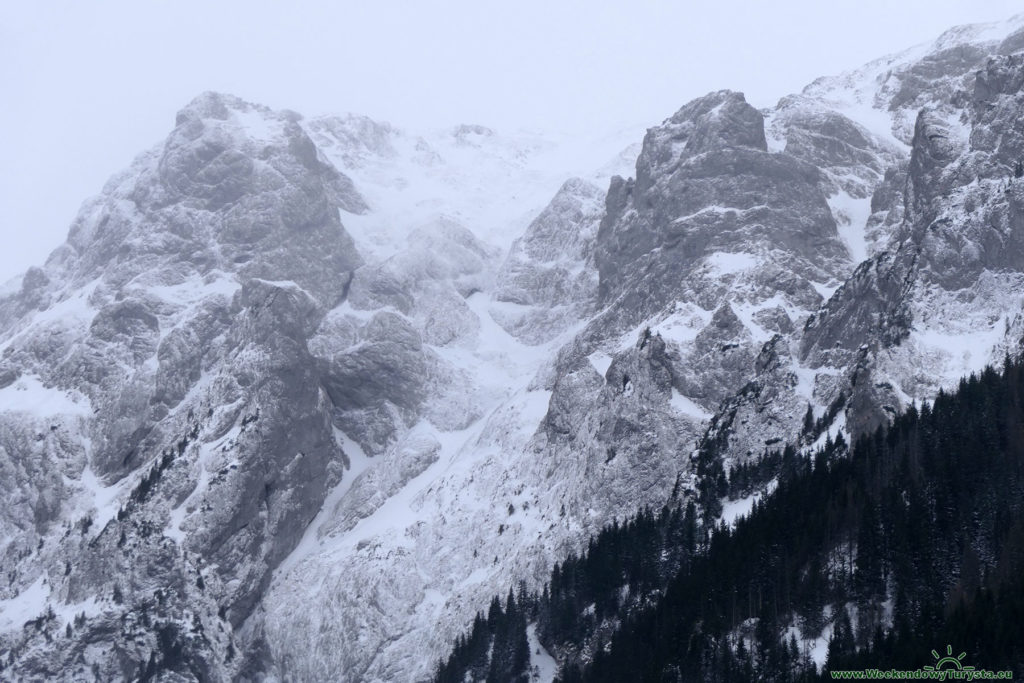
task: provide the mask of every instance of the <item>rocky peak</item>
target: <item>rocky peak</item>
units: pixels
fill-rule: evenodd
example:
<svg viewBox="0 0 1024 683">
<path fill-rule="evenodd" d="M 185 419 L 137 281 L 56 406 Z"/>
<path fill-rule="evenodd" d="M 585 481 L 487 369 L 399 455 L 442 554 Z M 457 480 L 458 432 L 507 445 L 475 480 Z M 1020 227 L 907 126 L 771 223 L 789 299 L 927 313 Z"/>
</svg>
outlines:
<svg viewBox="0 0 1024 683">
<path fill-rule="evenodd" d="M 150 280 L 163 270 L 165 283 L 172 286 L 183 271 L 194 270 L 200 278 L 214 272 L 233 273 L 240 280 L 255 277 L 271 280 L 293 280 L 313 293 L 325 304 L 336 301 L 344 290 L 347 276 L 362 260 L 339 219 L 338 209 L 362 214 L 368 207 L 350 180 L 322 158 L 292 112 L 278 112 L 226 95 L 205 92 L 178 113 L 176 126 L 163 144 L 136 159 L 130 172 L 110 182 L 101 195 L 90 201 L 71 227 L 67 248 L 56 251 L 47 268 L 70 273 L 76 286 L 98 277 L 118 288 L 141 275 Z"/>
<path fill-rule="evenodd" d="M 726 90 L 721 90 L 691 101 L 660 126 L 649 130 L 645 137 L 642 150 L 637 162 L 636 179 L 641 192 L 646 190 L 656 177 L 671 173 L 674 167 L 685 160 L 704 153 L 739 147 L 763 151 L 767 150 L 762 114 L 746 102 L 742 93 Z"/>
<path fill-rule="evenodd" d="M 1011 55 L 992 57 L 988 58 L 984 67 L 978 71 L 974 84 L 973 97 L 976 106 L 980 109 L 990 108 L 995 105 L 995 100 L 1001 95 L 1018 93 L 1024 86 L 1024 70 L 1022 66 L 1024 62 L 1024 55 L 1015 55 Z M 1024 37 L 1024 30 L 1020 33 Z"/>
<path fill-rule="evenodd" d="M 930 110 L 924 109 L 918 115 L 911 145 L 912 149 L 908 173 L 909 179 L 907 200 L 913 213 L 918 216 L 921 224 L 930 223 L 934 218 L 937 209 L 928 207 L 928 202 L 941 195 L 946 167 L 958 158 L 966 143 L 966 136 L 958 120 L 942 116 Z"/>
<path fill-rule="evenodd" d="M 763 115 L 748 104 L 739 93 L 720 91 L 692 101 L 662 126 L 649 130 L 636 166 L 636 182 L 613 179 L 606 203 L 606 214 L 597 235 L 595 258 L 600 276 L 600 298 L 607 302 L 623 294 L 620 284 L 629 279 L 624 273 L 648 270 L 642 300 L 630 298 L 630 307 L 646 315 L 682 290 L 679 278 L 653 276 L 671 262 L 677 273 L 689 272 L 689 265 L 715 252 L 774 252 L 790 269 L 817 281 L 827 281 L 841 274 L 849 260 L 822 190 L 821 173 L 815 166 L 786 153 L 771 153 L 766 148 Z"/>
<path fill-rule="evenodd" d="M 743 93 L 727 90 L 722 90 L 707 95 L 691 102 L 680 109 L 668 120 L 672 124 L 691 128 L 686 150 L 688 154 L 694 155 L 707 151 L 729 147 L 747 147 L 767 151 L 763 118 L 760 112 L 746 102 Z"/>
</svg>

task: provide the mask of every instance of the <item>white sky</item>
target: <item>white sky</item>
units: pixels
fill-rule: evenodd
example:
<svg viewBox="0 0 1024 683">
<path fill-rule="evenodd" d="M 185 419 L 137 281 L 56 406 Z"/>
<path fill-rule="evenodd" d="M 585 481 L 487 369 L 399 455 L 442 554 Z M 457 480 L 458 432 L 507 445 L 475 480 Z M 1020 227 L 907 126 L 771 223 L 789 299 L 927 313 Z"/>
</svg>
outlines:
<svg viewBox="0 0 1024 683">
<path fill-rule="evenodd" d="M 0 182 L 0 282 L 43 260 L 62 241 L 82 199 L 98 192 L 109 175 L 125 167 L 137 153 L 161 140 L 172 128 L 176 111 L 202 90 L 218 90 L 308 115 L 352 111 L 413 128 L 472 122 L 507 130 L 522 127 L 600 132 L 638 123 L 655 125 L 693 97 L 725 87 L 743 91 L 755 106 L 766 106 L 818 77 L 852 68 L 877 57 L 932 39 L 952 25 L 1005 19 L 1024 9 L 1020 0 L 695 0 L 673 2 L 652 0 L 515 0 L 498 5 L 485 0 L 222 2 L 184 0 L 2 1 L 0 10 L 0 148 L 3 152 Z"/>
</svg>

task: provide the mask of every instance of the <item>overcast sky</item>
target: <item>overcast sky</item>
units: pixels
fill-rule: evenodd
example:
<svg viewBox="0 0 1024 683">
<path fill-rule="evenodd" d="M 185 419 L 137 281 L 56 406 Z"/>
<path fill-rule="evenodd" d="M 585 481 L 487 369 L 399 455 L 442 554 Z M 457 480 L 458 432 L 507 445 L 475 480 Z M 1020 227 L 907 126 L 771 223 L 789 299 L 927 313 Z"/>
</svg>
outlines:
<svg viewBox="0 0 1024 683">
<path fill-rule="evenodd" d="M 485 2 L 480 0 L 324 2 L 80 1 L 8 0 L 0 7 L 0 142 L 4 175 L 0 184 L 0 282 L 45 258 L 63 239 L 82 199 L 98 192 L 109 175 L 126 166 L 135 154 L 161 140 L 173 126 L 175 112 L 202 90 L 218 90 L 309 115 L 355 111 L 407 127 L 436 127 L 471 121 L 507 130 L 521 127 L 599 132 L 626 125 L 654 125 L 692 98 L 722 87 L 742 90 L 755 106 L 767 106 L 817 77 L 850 69 L 874 58 L 931 39 L 952 25 L 1005 19 L 1024 9 L 1018 0 L 864 0 L 686 1 L 622 0 Z"/>
</svg>

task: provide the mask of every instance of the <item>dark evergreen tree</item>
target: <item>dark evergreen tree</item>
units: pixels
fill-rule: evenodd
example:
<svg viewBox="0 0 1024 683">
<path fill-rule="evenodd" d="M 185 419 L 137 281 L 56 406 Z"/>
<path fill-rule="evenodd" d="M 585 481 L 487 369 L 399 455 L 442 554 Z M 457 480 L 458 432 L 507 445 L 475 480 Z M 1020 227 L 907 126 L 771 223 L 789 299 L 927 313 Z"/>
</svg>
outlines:
<svg viewBox="0 0 1024 683">
<path fill-rule="evenodd" d="M 503 608 L 497 597 L 458 643 L 438 680 L 520 679 L 529 660 L 524 632 L 535 621 L 542 644 L 562 657 L 561 681 L 797 681 L 828 680 L 828 670 L 819 673 L 808 655 L 810 639 L 831 632 L 827 664 L 849 670 L 870 667 L 914 669 L 932 662 L 931 649 L 952 642 L 978 665 L 1024 675 L 1024 372 L 1018 362 L 1005 360 L 1001 374 L 991 369 L 962 380 L 955 394 L 940 392 L 933 403 L 911 407 L 888 427 L 861 438 L 850 448 L 841 433 L 808 458 L 791 446 L 734 469 L 723 494 L 724 467 L 713 438 L 697 454 L 698 498 L 680 510 L 677 497 L 656 514 L 647 509 L 622 524 L 615 522 L 595 537 L 581 556 L 571 555 L 554 567 L 548 584 L 539 595 L 509 595 Z M 752 514 L 729 528 L 716 522 L 722 497 L 758 487 L 774 477 L 776 490 L 754 506 Z M 808 641 L 784 635 L 794 624 Z"/>
</svg>

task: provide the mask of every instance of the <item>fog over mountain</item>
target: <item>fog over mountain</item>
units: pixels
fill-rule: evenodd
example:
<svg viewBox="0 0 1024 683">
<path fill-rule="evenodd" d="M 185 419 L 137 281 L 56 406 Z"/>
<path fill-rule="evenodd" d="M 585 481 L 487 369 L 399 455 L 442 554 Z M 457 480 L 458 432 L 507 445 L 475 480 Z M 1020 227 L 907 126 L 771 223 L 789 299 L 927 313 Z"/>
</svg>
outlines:
<svg viewBox="0 0 1024 683">
<path fill-rule="evenodd" d="M 769 4 L 733 0 L 700 4 L 640 0 L 628 4 L 527 0 L 503 5 L 456 0 L 410 3 L 390 0 L 374 3 L 302 1 L 296 8 L 267 0 L 143 4 L 122 0 L 99 3 L 6 3 L 0 12 L 0 78 L 5 94 L 0 120 L 6 175 L 0 187 L 0 284 L 42 260 L 64 237 L 83 200 L 97 193 L 110 175 L 126 167 L 137 153 L 163 139 L 176 112 L 200 92 L 214 90 L 311 116 L 352 112 L 414 130 L 441 130 L 462 123 L 481 124 L 509 135 L 522 128 L 577 142 L 652 126 L 693 98 L 725 87 L 743 92 L 756 107 L 765 107 L 821 75 L 843 71 L 874 58 L 930 40 L 952 25 L 1005 19 L 1020 10 L 1015 0 L 937 0 L 918 2 L 790 0 Z M 562 168 L 563 176 L 581 173 L 580 169 Z"/>
</svg>

